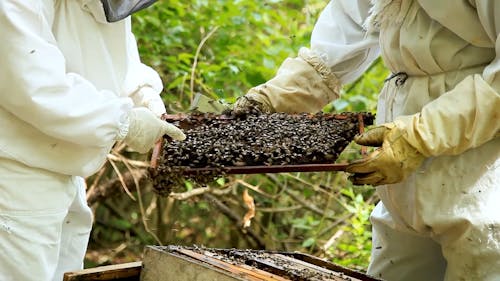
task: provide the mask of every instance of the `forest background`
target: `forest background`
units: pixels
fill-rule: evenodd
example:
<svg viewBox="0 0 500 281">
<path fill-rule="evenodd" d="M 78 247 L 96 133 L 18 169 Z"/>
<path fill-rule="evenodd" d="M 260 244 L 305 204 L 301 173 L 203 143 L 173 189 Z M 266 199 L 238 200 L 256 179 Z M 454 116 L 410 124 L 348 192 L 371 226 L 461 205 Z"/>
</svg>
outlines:
<svg viewBox="0 0 500 281">
<path fill-rule="evenodd" d="M 144 245 L 179 245 L 221 248 L 260 249 L 303 252 L 327 259 L 350 268 L 365 270 L 369 261 L 371 238 L 369 214 L 378 200 L 371 186 L 352 186 L 345 173 L 305 173 L 242 175 L 220 178 L 208 187 L 198 187 L 187 181 L 168 197 L 156 196 L 147 177 L 148 155 L 139 155 L 130 151 L 122 144 L 117 144 L 108 157 L 108 162 L 97 174 L 87 179 L 87 199 L 95 214 L 95 221 L 86 257 L 86 267 L 140 260 Z M 162 97 L 167 105 L 168 113 L 187 112 L 195 93 L 202 93 L 210 97 L 232 103 L 250 88 L 271 79 L 285 57 L 295 56 L 301 46 L 309 46 L 310 35 L 316 20 L 328 1 L 314 0 L 259 1 L 247 0 L 207 0 L 177 1 L 163 0 L 145 10 L 133 15 L 133 25 L 143 62 L 160 72 L 165 87 Z M 361 78 L 343 88 L 342 97 L 324 108 L 324 112 L 363 111 L 375 112 L 377 94 L 388 72 L 378 59 Z M 249 227 L 243 228 L 243 218 L 249 209 L 244 201 L 249 198 L 254 199 L 255 215 Z M 360 157 L 358 147 L 351 145 L 343 153 L 338 161 L 344 161 Z"/>
</svg>

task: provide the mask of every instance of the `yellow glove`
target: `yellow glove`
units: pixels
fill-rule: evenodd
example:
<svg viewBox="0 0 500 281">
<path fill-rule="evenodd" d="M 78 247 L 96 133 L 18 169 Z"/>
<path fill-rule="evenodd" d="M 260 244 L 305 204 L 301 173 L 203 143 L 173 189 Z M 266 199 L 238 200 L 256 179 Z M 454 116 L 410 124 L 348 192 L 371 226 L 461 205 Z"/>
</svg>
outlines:
<svg viewBox="0 0 500 281">
<path fill-rule="evenodd" d="M 146 153 L 153 147 L 157 140 L 164 135 L 168 135 L 175 140 L 184 140 L 186 137 L 180 129 L 173 125 L 159 119 L 149 109 L 142 107 L 137 108 L 133 108 L 129 115 L 129 125 L 128 132 L 124 140 L 127 145 L 134 150 L 140 153 Z"/>
<path fill-rule="evenodd" d="M 281 112 L 292 113 L 299 113 L 306 112 L 315 113 L 321 110 L 325 105 L 339 97 L 340 90 L 341 86 L 340 82 L 330 69 L 326 66 L 322 58 L 316 53 L 311 51 L 306 48 L 302 48 L 299 52 L 299 56 L 295 58 L 289 58 L 284 61 L 278 70 L 276 76 L 265 83 L 250 89 L 246 95 L 238 99 L 232 109 L 237 113 L 253 108 L 265 113 Z"/>
<path fill-rule="evenodd" d="M 355 142 L 361 145 L 374 146 L 379 146 L 381 147 L 369 155 L 365 159 L 354 161 L 347 167 L 346 171 L 354 174 L 349 178 L 355 185 L 370 184 L 375 186 L 379 185 L 397 183 L 401 181 L 418 168 L 426 157 L 409 144 L 403 136 L 404 132 L 392 123 L 388 123 L 374 128 L 355 138 Z"/>
</svg>

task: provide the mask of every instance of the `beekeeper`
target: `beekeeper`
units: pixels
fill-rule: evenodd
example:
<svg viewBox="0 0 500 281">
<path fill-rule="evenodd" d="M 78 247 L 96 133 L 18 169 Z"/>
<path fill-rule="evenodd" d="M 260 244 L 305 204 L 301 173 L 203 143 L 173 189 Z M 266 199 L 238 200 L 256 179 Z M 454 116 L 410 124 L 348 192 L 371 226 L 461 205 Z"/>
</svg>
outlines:
<svg viewBox="0 0 500 281">
<path fill-rule="evenodd" d="M 500 280 L 500 140 L 498 136 L 500 125 L 500 2 L 496 0 L 443 1 L 427 0 L 338 0 L 330 2 L 321 14 L 313 30 L 310 49 L 302 48 L 297 57 L 285 60 L 274 78 L 252 89 L 234 105 L 236 110 L 243 110 L 254 102 L 264 111 L 317 112 L 328 103 L 339 97 L 341 86 L 358 78 L 380 53 L 391 74 L 386 81 L 378 99 L 377 120 L 378 126 L 355 139 L 359 144 L 381 146 L 364 160 L 353 163 L 348 169 L 355 184 L 371 184 L 376 186 L 381 199 L 372 214 L 373 236 L 373 248 L 368 273 L 386 280 L 422 281 L 443 280 Z"/>
<path fill-rule="evenodd" d="M 83 177 L 91 175 L 102 166 L 110 149 L 117 140 L 124 140 L 133 150 L 146 153 L 164 133 L 179 141 L 185 137 L 179 129 L 156 118 L 166 111 L 159 94 L 163 88 L 158 73 L 140 62 L 136 43 L 131 30 L 129 13 L 135 9 L 126 5 L 133 3 L 146 7 L 149 1 L 52 0 L 38 1 L 1 0 L 0 5 L 0 54 L 1 58 L 0 77 L 0 280 L 62 280 L 63 272 L 81 269 L 92 223 L 91 212 L 86 203 Z"/>
</svg>

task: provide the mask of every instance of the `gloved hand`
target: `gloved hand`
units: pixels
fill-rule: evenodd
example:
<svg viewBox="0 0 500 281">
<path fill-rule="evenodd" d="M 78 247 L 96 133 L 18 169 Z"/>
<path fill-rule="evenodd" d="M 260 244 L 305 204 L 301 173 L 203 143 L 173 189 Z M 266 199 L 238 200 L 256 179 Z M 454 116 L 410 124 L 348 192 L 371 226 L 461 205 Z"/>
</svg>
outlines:
<svg viewBox="0 0 500 281">
<path fill-rule="evenodd" d="M 184 140 L 186 137 L 182 131 L 177 127 L 158 118 L 148 109 L 143 107 L 140 107 L 132 109 L 129 115 L 129 125 L 128 132 L 123 141 L 132 149 L 140 153 L 145 153 L 151 149 L 159 138 L 166 134 L 175 140 Z"/>
<path fill-rule="evenodd" d="M 298 113 L 307 112 L 314 113 L 320 111 L 323 107 L 334 99 L 338 98 L 341 86 L 340 82 L 318 54 L 306 48 L 302 48 L 297 58 L 289 58 L 284 61 L 278 70 L 276 76 L 267 82 L 253 88 L 244 96 L 238 99 L 233 106 L 233 111 L 236 113 L 247 111 L 252 108 L 257 109 L 265 113 L 281 112 L 292 113 Z"/>
<path fill-rule="evenodd" d="M 233 111 L 237 114 L 252 110 L 253 109 L 259 111 L 263 113 L 274 113 L 275 111 L 268 98 L 263 94 L 259 94 L 257 88 L 251 88 L 248 93 L 243 96 L 239 97 L 233 106 Z"/>
<path fill-rule="evenodd" d="M 349 178 L 355 185 L 370 184 L 375 186 L 379 185 L 396 183 L 401 181 L 418 168 L 426 157 L 408 143 L 403 136 L 404 132 L 393 123 L 388 123 L 374 128 L 355 138 L 355 142 L 361 145 L 372 146 L 379 146 L 381 147 L 369 155 L 364 159 L 353 161 L 346 169 L 346 171 L 354 174 Z"/>
<path fill-rule="evenodd" d="M 135 92 L 130 96 L 133 101 L 135 106 L 140 107 L 146 107 L 158 117 L 162 117 L 162 114 L 166 113 L 166 109 L 164 104 L 160 96 L 156 93 L 154 89 L 148 86 L 144 86 Z"/>
</svg>

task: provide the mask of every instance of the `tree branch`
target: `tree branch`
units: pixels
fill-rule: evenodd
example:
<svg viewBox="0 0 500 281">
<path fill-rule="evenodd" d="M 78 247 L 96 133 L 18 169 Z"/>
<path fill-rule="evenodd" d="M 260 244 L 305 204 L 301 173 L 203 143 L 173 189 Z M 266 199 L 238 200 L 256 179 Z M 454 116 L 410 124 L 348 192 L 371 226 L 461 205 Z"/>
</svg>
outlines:
<svg viewBox="0 0 500 281">
<path fill-rule="evenodd" d="M 119 178 L 115 178 L 110 180 L 105 183 L 98 185 L 87 193 L 87 202 L 89 206 L 91 206 L 96 203 L 104 200 L 115 195 L 120 193 L 123 188 L 122 183 Z M 129 171 L 122 174 L 123 183 L 127 186 L 134 190 L 135 190 L 135 186 L 134 179 L 130 171 Z M 145 169 L 135 170 L 136 177 L 141 185 L 147 182 L 147 172 Z"/>
</svg>

